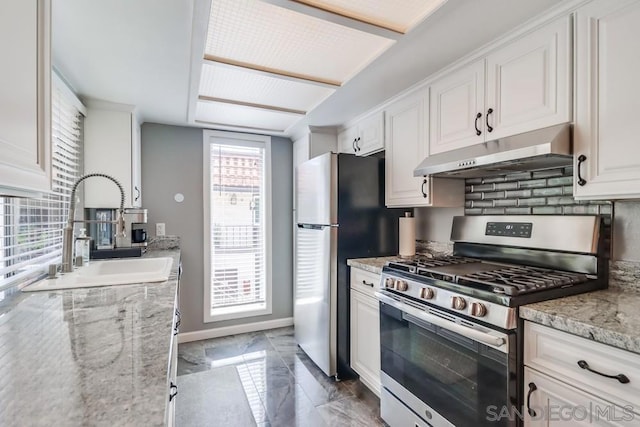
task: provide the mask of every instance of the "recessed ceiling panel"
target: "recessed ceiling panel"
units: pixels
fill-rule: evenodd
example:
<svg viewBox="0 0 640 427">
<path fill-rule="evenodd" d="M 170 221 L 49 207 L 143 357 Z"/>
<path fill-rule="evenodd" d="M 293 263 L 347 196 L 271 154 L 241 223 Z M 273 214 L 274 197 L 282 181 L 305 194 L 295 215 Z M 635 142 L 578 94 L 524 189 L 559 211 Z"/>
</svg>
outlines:
<svg viewBox="0 0 640 427">
<path fill-rule="evenodd" d="M 273 77 L 235 68 L 231 68 L 221 65 L 203 64 L 199 91 L 199 95 L 215 98 L 231 100 L 248 103 L 306 112 L 311 110 L 335 91 L 331 88 Z"/>
<path fill-rule="evenodd" d="M 300 2 L 321 9 L 393 30 L 398 32 L 405 33 L 448 0 L 404 0 L 400 1 L 380 0 L 296 0 Z"/>
<path fill-rule="evenodd" d="M 199 101 L 197 104 L 195 120 L 199 122 L 210 123 L 208 124 L 243 128 L 258 131 L 283 132 L 297 121 L 301 119 L 303 116 L 280 112 L 266 110 L 255 108 L 215 102 L 209 102 Z"/>
<path fill-rule="evenodd" d="M 205 53 L 205 58 L 276 72 L 283 72 L 290 75 L 340 85 L 362 69 L 392 44 L 392 40 L 346 27 L 256 0 L 214 0 L 212 4 Z"/>
</svg>

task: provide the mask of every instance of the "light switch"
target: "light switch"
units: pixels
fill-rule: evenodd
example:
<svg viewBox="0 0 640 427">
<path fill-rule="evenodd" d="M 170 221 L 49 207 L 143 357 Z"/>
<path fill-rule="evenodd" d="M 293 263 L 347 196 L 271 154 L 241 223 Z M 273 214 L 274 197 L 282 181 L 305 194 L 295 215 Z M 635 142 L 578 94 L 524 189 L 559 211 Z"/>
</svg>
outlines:
<svg viewBox="0 0 640 427">
<path fill-rule="evenodd" d="M 165 223 L 156 223 L 156 236 L 164 236 L 166 231 L 165 227 Z"/>
</svg>

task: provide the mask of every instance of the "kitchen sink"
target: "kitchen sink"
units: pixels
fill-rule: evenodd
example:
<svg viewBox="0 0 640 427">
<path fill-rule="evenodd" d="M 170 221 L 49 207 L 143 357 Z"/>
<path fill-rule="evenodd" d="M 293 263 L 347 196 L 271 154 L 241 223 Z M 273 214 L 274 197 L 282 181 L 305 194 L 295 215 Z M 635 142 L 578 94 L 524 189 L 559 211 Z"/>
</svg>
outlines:
<svg viewBox="0 0 640 427">
<path fill-rule="evenodd" d="M 25 287 L 22 291 L 44 291 L 106 286 L 144 283 L 163 282 L 168 279 L 173 265 L 173 259 L 168 257 L 158 258 L 130 259 L 117 259 L 105 261 L 92 261 L 86 266 L 78 268 L 72 272 L 61 275 L 54 279 L 45 279 Z"/>
</svg>

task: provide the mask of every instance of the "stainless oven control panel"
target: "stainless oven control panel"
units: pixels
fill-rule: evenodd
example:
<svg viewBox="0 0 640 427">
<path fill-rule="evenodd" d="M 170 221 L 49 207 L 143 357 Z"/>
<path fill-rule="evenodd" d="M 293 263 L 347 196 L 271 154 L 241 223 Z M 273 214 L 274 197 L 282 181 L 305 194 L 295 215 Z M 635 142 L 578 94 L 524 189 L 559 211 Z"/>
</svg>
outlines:
<svg viewBox="0 0 640 427">
<path fill-rule="evenodd" d="M 517 325 L 515 308 L 486 301 L 437 287 L 431 284 L 423 283 L 400 277 L 396 277 L 391 274 L 383 272 L 381 277 L 380 288 L 415 298 L 427 304 L 438 306 L 505 329 L 515 329 Z"/>
</svg>

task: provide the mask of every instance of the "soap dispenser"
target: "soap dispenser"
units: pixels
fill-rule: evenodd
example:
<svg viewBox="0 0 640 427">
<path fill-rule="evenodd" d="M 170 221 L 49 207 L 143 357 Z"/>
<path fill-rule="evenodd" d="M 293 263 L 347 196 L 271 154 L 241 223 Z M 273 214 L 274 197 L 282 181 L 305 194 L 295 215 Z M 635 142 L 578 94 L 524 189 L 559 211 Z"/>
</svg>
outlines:
<svg viewBox="0 0 640 427">
<path fill-rule="evenodd" d="M 84 265 L 88 264 L 90 257 L 90 237 L 86 235 L 86 229 L 82 228 L 80 231 L 80 235 L 76 238 L 75 247 L 75 254 L 76 258 L 80 256 L 82 259 L 82 264 Z"/>
</svg>

